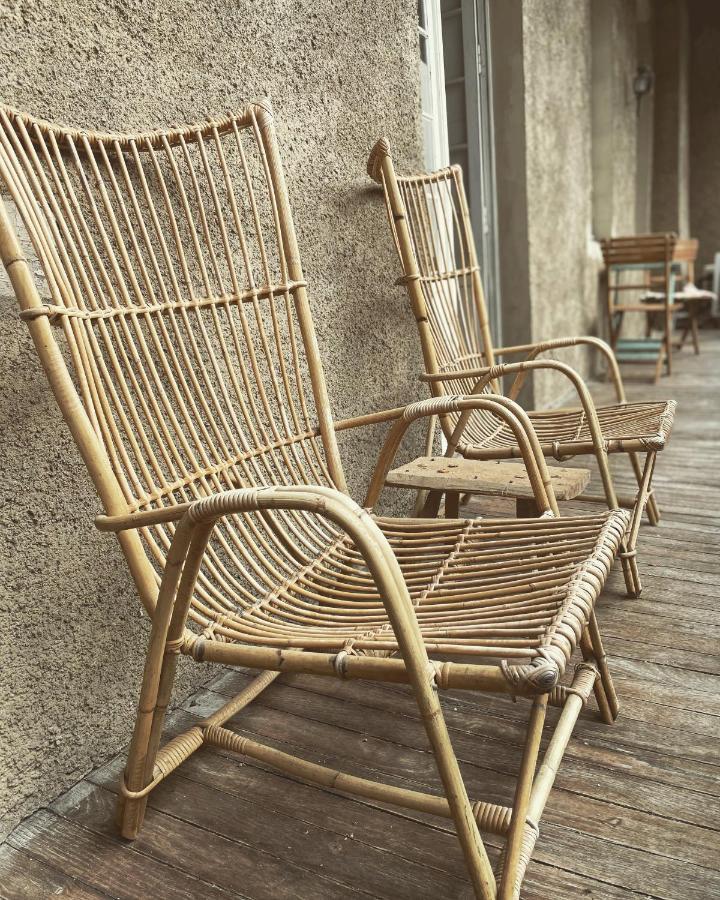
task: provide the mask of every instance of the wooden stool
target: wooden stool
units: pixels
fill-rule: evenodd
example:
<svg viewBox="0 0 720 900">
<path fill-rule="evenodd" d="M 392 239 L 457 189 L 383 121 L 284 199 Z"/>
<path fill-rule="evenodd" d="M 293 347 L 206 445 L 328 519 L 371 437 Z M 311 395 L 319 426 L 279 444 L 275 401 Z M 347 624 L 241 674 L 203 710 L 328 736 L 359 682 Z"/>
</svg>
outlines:
<svg viewBox="0 0 720 900">
<path fill-rule="evenodd" d="M 445 514 L 447 518 L 458 518 L 459 500 L 461 494 L 478 494 L 516 499 L 516 516 L 523 518 L 537 517 L 539 513 L 525 468 L 521 462 L 500 460 L 484 461 L 452 457 L 435 456 L 418 458 L 389 472 L 386 479 L 386 485 L 428 491 L 428 495 L 420 515 L 425 516 L 437 516 L 443 492 L 445 495 Z M 586 469 L 561 467 L 549 467 L 552 486 L 558 501 L 573 499 L 582 493 L 589 483 L 591 472 Z"/>
</svg>

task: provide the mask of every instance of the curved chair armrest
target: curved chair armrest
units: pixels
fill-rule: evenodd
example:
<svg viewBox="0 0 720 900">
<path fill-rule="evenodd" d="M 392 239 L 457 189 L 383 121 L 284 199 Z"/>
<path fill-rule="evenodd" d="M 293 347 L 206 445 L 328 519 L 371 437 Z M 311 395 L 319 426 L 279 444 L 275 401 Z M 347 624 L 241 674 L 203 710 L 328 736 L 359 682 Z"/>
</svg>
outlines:
<svg viewBox="0 0 720 900">
<path fill-rule="evenodd" d="M 442 416 L 456 411 L 461 414 L 452 436 L 448 443 L 447 456 L 453 455 L 472 411 L 478 409 L 486 410 L 511 427 L 518 443 L 539 509 L 544 513 L 558 515 L 558 509 L 545 459 L 533 427 L 527 415 L 518 404 L 508 398 L 489 394 L 477 394 L 470 396 L 440 396 L 410 404 L 390 430 L 377 461 L 364 503 L 370 509 L 376 504 L 405 433 L 412 423 L 419 419 L 436 415 Z"/>
<path fill-rule="evenodd" d="M 522 374 L 533 369 L 548 369 L 557 371 L 566 376 L 574 386 L 587 419 L 587 423 L 596 453 L 603 454 L 607 451 L 593 399 L 581 376 L 571 366 L 556 360 L 530 359 L 517 363 L 499 364 L 489 367 L 467 370 L 462 373 L 463 377 L 477 378 L 471 393 L 475 395 L 480 394 L 489 383 L 507 374 Z M 451 373 L 428 373 L 420 377 L 424 380 L 433 383 L 457 379 L 458 372 Z"/>
<path fill-rule="evenodd" d="M 180 520 L 193 503 L 186 502 L 168 507 L 148 510 L 140 512 L 117 515 L 100 514 L 95 519 L 95 525 L 100 531 L 117 533 L 132 529 L 154 526 Z"/>
<path fill-rule="evenodd" d="M 334 421 L 334 430 L 337 432 L 350 429 L 384 423 L 390 421 L 400 418 L 404 411 L 405 406 L 395 408 L 387 409 L 344 419 Z"/>
<path fill-rule="evenodd" d="M 541 353 L 551 350 L 583 345 L 591 346 L 598 350 L 605 358 L 609 374 L 614 386 L 617 400 L 620 404 L 627 402 L 621 373 L 614 353 L 610 345 L 605 341 L 597 337 L 589 335 L 566 337 L 526 344 L 492 350 L 497 357 L 524 353 L 526 360 L 533 360 Z M 515 396 L 522 385 L 522 380 L 518 379 L 513 386 Z"/>
<path fill-rule="evenodd" d="M 206 548 L 216 523 L 227 515 L 265 510 L 302 510 L 320 515 L 334 522 L 349 536 L 367 564 L 385 608 L 411 679 L 427 686 L 435 675 L 430 665 L 407 587 L 398 562 L 387 539 L 369 513 L 344 493 L 332 488 L 312 485 L 246 488 L 222 492 L 171 508 L 121 516 L 99 516 L 96 520 L 97 527 L 107 531 L 118 531 L 175 520 L 177 524 L 166 559 L 153 621 L 158 619 L 164 623 L 156 640 L 177 646 L 182 639 L 185 623 Z"/>
</svg>

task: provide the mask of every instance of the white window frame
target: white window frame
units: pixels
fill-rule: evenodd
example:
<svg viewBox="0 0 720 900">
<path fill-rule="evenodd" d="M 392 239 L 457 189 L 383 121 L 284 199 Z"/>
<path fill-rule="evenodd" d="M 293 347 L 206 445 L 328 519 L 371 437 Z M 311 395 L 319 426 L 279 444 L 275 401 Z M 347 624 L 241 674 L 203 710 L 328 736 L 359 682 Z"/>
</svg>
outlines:
<svg viewBox="0 0 720 900">
<path fill-rule="evenodd" d="M 427 54 L 427 62 L 420 60 L 421 72 L 421 103 L 423 126 L 424 158 L 426 170 L 431 171 L 443 168 L 449 165 L 449 155 L 442 33 L 442 26 L 440 0 L 418 0 L 418 29 L 420 42 L 424 41 Z M 428 92 L 423 91 L 424 74 L 422 70 L 423 65 L 427 65 Z"/>
</svg>

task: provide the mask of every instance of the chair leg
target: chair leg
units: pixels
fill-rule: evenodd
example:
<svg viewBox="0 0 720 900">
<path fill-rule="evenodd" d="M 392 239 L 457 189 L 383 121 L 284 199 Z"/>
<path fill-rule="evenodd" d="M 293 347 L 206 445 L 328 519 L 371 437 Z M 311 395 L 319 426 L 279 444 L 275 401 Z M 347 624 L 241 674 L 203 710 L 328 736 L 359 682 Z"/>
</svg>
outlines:
<svg viewBox="0 0 720 900">
<path fill-rule="evenodd" d="M 191 546 L 192 525 L 184 519 L 177 527 L 169 551 L 153 617 L 138 706 L 138 711 L 123 779 L 118 810 L 119 825 L 122 836 L 134 840 L 142 826 L 147 802 L 147 794 L 143 793 L 153 779 L 153 770 L 161 736 L 165 713 L 172 691 L 179 648 L 195 580 L 212 527 L 212 524 L 196 528 L 196 538 Z"/>
<path fill-rule="evenodd" d="M 458 491 L 447 491 L 445 494 L 445 505 L 444 510 L 445 518 L 450 519 L 457 519 L 459 515 L 460 495 Z"/>
<path fill-rule="evenodd" d="M 615 721 L 598 669 L 598 677 L 594 680 L 593 689 L 601 720 L 606 724 L 611 724 Z M 595 665 L 595 653 L 587 627 L 583 632 L 580 643 L 581 650 L 584 661 Z"/>
<path fill-rule="evenodd" d="M 451 812 L 476 897 L 480 900 L 496 900 L 497 890 L 495 876 L 477 825 L 447 729 L 435 682 L 412 679 L 413 688 L 425 729 L 432 748 Z M 409 661 L 406 656 L 406 665 L 410 668 Z"/>
<path fill-rule="evenodd" d="M 439 490 L 430 490 L 425 492 L 424 503 L 418 513 L 419 517 L 430 518 L 437 518 L 441 502 L 443 496 L 443 492 Z"/>
<path fill-rule="evenodd" d="M 699 334 L 697 321 L 697 317 L 694 314 L 690 316 L 690 325 L 695 355 L 699 355 L 700 351 L 699 340 Z"/>
<path fill-rule="evenodd" d="M 625 541 L 619 552 L 623 565 L 627 562 L 633 574 L 637 590 L 630 596 L 639 597 L 642 587 L 637 561 L 637 542 L 643 511 L 651 498 L 649 492 L 656 460 L 656 451 L 651 451 L 646 454 L 645 464 L 641 475 L 638 481 L 639 487 L 629 527 L 625 537 Z"/>
<path fill-rule="evenodd" d="M 611 717 L 609 724 L 616 720 L 619 713 L 620 706 L 608 665 L 595 613 L 594 610 L 590 616 L 588 627 L 588 634 L 592 650 L 593 659 L 598 670 Z"/>
<path fill-rule="evenodd" d="M 429 417 L 426 437 L 425 450 L 425 456 L 430 457 L 433 455 L 436 429 L 438 421 L 438 417 L 434 415 Z M 429 493 L 427 489 L 419 489 L 416 494 L 416 498 L 413 513 L 414 517 L 420 517 L 427 502 Z"/>
<path fill-rule="evenodd" d="M 504 850 L 498 895 L 498 900 L 513 900 L 516 893 L 517 882 L 527 825 L 526 821 L 531 791 L 537 763 L 548 700 L 548 695 L 544 694 L 535 698 L 532 706 L 518 780 L 516 787 L 510 828 Z"/>
<path fill-rule="evenodd" d="M 642 590 L 642 586 L 636 561 L 634 549 L 630 550 L 625 539 L 620 545 L 619 554 L 628 597 L 638 598 Z M 618 501 L 611 473 L 609 468 L 607 450 L 596 450 L 595 455 L 602 482 L 606 500 L 609 509 L 618 508 Z"/>
<path fill-rule="evenodd" d="M 123 784 L 125 791 L 135 793 L 143 790 L 152 779 L 152 773 L 159 745 L 169 696 L 174 680 L 177 659 L 177 655 L 166 653 L 163 645 L 159 660 L 156 654 L 149 652 L 146 661 L 137 716 L 125 770 Z M 135 840 L 143 823 L 147 802 L 147 795 L 136 799 L 121 792 L 118 807 L 118 823 L 121 835 L 126 839 Z"/>
<path fill-rule="evenodd" d="M 540 516 L 540 510 L 534 498 L 516 498 L 516 518 L 536 518 Z"/>
<path fill-rule="evenodd" d="M 649 494 L 645 508 L 649 524 L 654 527 L 659 525 L 661 518 L 659 507 L 653 492 Z M 637 452 L 628 453 L 639 489 L 641 488 L 643 475 Z"/>
</svg>

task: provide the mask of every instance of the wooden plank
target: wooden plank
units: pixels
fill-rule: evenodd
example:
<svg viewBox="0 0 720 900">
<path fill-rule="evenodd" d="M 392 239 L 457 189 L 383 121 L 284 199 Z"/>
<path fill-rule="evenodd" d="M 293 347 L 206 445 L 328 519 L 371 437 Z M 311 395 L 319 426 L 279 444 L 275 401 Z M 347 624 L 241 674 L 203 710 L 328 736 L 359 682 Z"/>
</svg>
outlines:
<svg viewBox="0 0 720 900">
<path fill-rule="evenodd" d="M 579 745 L 572 741 L 561 771 L 562 777 L 571 765 L 575 776 L 575 786 L 581 793 L 601 799 L 616 799 L 618 803 L 627 805 L 627 796 L 650 796 L 653 802 L 648 811 L 659 810 L 663 816 L 673 816 L 683 811 L 683 803 L 674 802 L 678 787 L 687 792 L 692 784 L 712 791 L 718 787 L 714 779 L 688 777 L 669 768 L 673 762 L 651 754 L 628 756 L 627 751 L 595 746 L 586 741 Z M 296 749 L 290 752 L 320 754 L 319 759 L 331 754 L 333 766 L 345 770 L 363 761 L 367 753 L 373 753 L 373 767 L 384 779 L 399 775 L 404 781 L 426 786 L 436 783 L 432 763 L 408 753 L 410 749 L 404 741 L 395 753 L 377 741 L 377 729 L 360 733 L 353 739 L 343 731 L 332 743 L 333 730 L 326 731 L 327 725 L 306 718 L 304 730 L 290 719 L 261 712 L 257 709 L 253 718 L 243 717 L 242 722 L 263 741 L 276 739 L 293 743 Z M 496 742 L 484 728 L 469 736 L 459 733 L 451 721 L 453 743 L 463 764 L 477 767 L 477 772 L 466 772 L 468 784 L 476 786 L 474 795 L 502 803 L 506 802 L 511 791 L 516 770 L 521 732 L 520 725 L 494 722 L 486 716 L 487 726 L 516 737 L 518 747 L 508 747 L 506 740 L 504 758 L 502 743 Z M 684 795 L 684 805 L 707 807 L 709 802 L 703 794 Z M 369 711 L 362 713 L 362 721 L 371 722 L 376 717 Z M 618 783 L 618 772 L 625 778 L 632 777 L 630 785 Z M 415 726 L 416 746 L 422 743 L 422 732 Z M 589 776 L 588 767 L 600 766 L 607 771 L 599 773 L 596 767 Z M 720 809 L 714 818 L 720 828 Z M 663 779 L 672 782 L 668 788 L 663 785 Z M 207 709 L 203 706 L 197 712 L 204 715 Z M 405 729 L 395 738 L 402 741 Z M 707 813 L 699 822 L 707 824 Z M 658 777 L 656 782 L 647 782 L 654 776 Z M 364 751 L 358 758 L 358 746 Z M 695 821 L 690 811 L 688 821 Z"/>
<path fill-rule="evenodd" d="M 533 498 L 534 493 L 524 465 L 518 462 L 469 460 L 461 458 L 431 457 L 420 457 L 389 472 L 386 481 L 387 486 L 422 489 L 458 491 L 462 493 L 475 493 L 512 498 Z M 551 481 L 557 500 L 567 500 L 576 497 L 584 491 L 590 481 L 591 473 L 586 469 L 548 466 Z"/>
<path fill-rule="evenodd" d="M 389 865 L 389 855 L 349 838 L 352 828 L 340 835 L 282 816 L 212 789 L 181 778 L 164 784 L 150 806 L 146 825 L 133 845 L 136 850 L 173 867 L 183 867 L 227 891 L 270 900 L 274 898 L 336 898 L 341 892 L 353 897 L 367 895 L 389 898 L 412 898 L 423 883 L 436 884 L 441 893 L 457 897 L 466 889 L 462 881 L 419 865 L 405 864 L 403 877 Z M 53 805 L 53 811 L 98 834 L 113 837 L 116 796 L 104 788 L 83 781 Z M 383 861 L 379 871 L 367 873 L 360 883 L 357 875 Z"/>
<path fill-rule="evenodd" d="M 71 877 L 21 851 L 15 849 L 7 843 L 0 847 L 0 897 L 4 900 L 33 900 L 33 898 L 48 898 L 52 896 L 61 896 L 67 900 L 101 900 L 110 896 L 84 884 L 80 880 Z"/>
<path fill-rule="evenodd" d="M 119 895 L 128 900 L 147 900 L 150 896 L 168 900 L 227 900 L 248 895 L 225 892 L 210 882 L 205 882 L 177 868 L 159 863 L 126 844 L 93 833 L 46 810 L 41 810 L 18 826 L 8 839 L 10 845 L 73 878 L 78 879 L 115 897 Z"/>
<path fill-rule="evenodd" d="M 390 810 L 309 785 L 277 773 L 252 760 L 247 761 L 214 747 L 192 757 L 184 764 L 179 777 L 253 803 L 255 810 L 272 811 L 273 815 L 288 815 L 300 822 L 334 831 L 345 839 L 349 834 L 354 839 L 389 854 L 396 867 L 398 858 L 452 873 L 463 869 L 459 846 L 449 830 L 428 829 L 424 822 L 416 820 L 402 811 Z M 118 758 L 90 775 L 92 782 L 115 790 L 124 762 Z M 190 812 L 186 810 L 181 814 L 186 817 Z"/>
<path fill-rule="evenodd" d="M 241 719 L 246 724 L 256 708 L 265 707 L 292 714 L 300 708 L 305 718 L 351 730 L 358 730 L 369 736 L 410 747 L 423 738 L 415 705 L 410 697 L 399 697 L 394 708 L 379 708 L 373 704 L 373 697 L 362 683 L 351 691 L 342 692 L 356 704 L 349 705 L 343 697 L 330 695 L 333 682 L 323 685 L 324 678 L 313 682 L 324 694 L 303 696 L 287 685 L 267 691 Z M 594 748 L 621 758 L 626 745 L 643 752 L 644 759 L 654 760 L 659 767 L 695 780 L 695 787 L 711 794 L 720 793 L 720 772 L 716 741 L 704 735 L 684 735 L 671 729 L 648 729 L 645 724 L 629 720 L 611 729 L 589 717 L 583 721 L 583 734 L 592 736 Z M 506 720 L 482 714 L 490 702 L 483 697 L 474 708 L 469 702 L 463 709 L 454 699 L 452 705 L 445 704 L 446 720 L 453 734 L 456 752 L 469 761 L 475 758 L 477 751 L 475 735 L 483 737 L 483 764 L 498 772 L 514 773 L 516 756 L 522 746 L 524 735 L 524 721 L 511 724 Z M 372 714 L 358 716 L 357 703 L 373 710 Z M 474 737 L 470 742 L 455 736 L 456 729 Z M 567 753 L 585 755 L 587 750 L 574 751 L 572 744 Z"/>
</svg>

